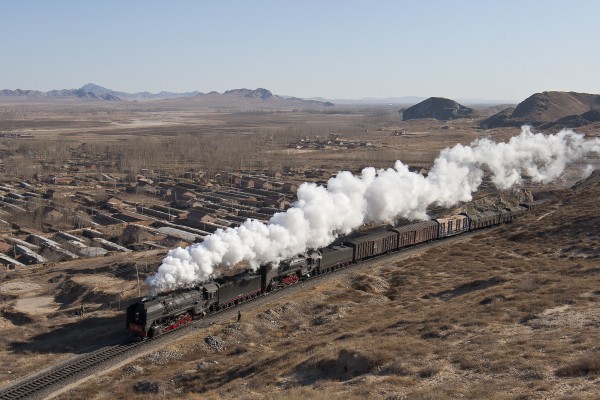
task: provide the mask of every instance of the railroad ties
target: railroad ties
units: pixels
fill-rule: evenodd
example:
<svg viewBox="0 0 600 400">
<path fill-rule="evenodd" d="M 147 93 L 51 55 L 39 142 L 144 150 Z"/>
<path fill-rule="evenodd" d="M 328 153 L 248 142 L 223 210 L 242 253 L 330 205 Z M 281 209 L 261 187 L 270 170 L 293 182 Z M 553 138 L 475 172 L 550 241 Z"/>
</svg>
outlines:
<svg viewBox="0 0 600 400">
<path fill-rule="evenodd" d="M 45 389 L 53 385 L 75 376 L 89 368 L 106 361 L 118 355 L 126 352 L 142 344 L 142 342 L 129 342 L 115 345 L 95 351 L 89 354 L 67 362 L 66 363 L 35 375 L 24 381 L 9 386 L 0 392 L 0 400 L 14 400 L 31 398 Z"/>
</svg>

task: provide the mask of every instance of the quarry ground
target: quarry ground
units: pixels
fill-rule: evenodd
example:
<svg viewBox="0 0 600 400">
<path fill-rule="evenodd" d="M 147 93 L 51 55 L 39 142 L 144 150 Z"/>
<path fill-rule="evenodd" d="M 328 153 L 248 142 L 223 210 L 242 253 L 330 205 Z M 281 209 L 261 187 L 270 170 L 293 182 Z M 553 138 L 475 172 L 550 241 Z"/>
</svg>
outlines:
<svg viewBox="0 0 600 400">
<path fill-rule="evenodd" d="M 333 280 L 269 306 L 245 313 L 241 321 L 215 325 L 161 351 L 71 389 L 59 398 L 131 398 L 164 397 L 197 398 L 335 398 L 430 399 L 460 398 L 535 399 L 593 399 L 600 388 L 600 267 L 600 215 L 597 208 L 600 186 L 597 175 L 573 189 L 565 189 L 580 178 L 580 167 L 569 170 L 565 180 L 543 189 L 552 191 L 552 203 L 510 225 L 483 232 L 451 246 L 442 245 L 406 260 L 380 259 L 376 267 Z M 94 115 L 87 108 L 75 117 L 46 109 L 29 111 L 33 116 L 16 128 L 31 131 L 39 138 L 105 143 L 166 136 L 176 141 L 177 135 L 197 130 L 203 134 L 276 133 L 295 141 L 303 131 L 324 134 L 333 130 L 354 139 L 366 139 L 376 144 L 375 148 L 338 150 L 295 150 L 283 146 L 271 148 L 267 161 L 319 166 L 332 172 L 370 165 L 391 166 L 396 159 L 427 168 L 440 149 L 459 142 L 466 144 L 481 136 L 503 141 L 519 133 L 519 129 L 478 130 L 473 122 L 398 121 L 395 112 L 352 109 L 346 114 L 192 112 L 188 110 L 138 110 L 123 112 L 120 120 L 94 124 Z M 157 250 L 67 262 L 6 273 L 0 283 L 0 386 L 122 336 L 124 316 L 117 300 L 137 297 L 136 266 L 143 277 L 157 268 L 166 251 Z M 205 339 L 209 334 L 217 338 L 219 346 L 206 346 Z M 478 196 L 495 193 L 487 186 Z M 80 315 L 80 304 L 87 306 L 84 315 Z M 598 131 L 588 127 L 582 131 L 592 134 Z M 391 136 L 395 130 L 404 131 L 401 136 Z M 43 111 L 48 118 L 38 118 Z"/>
</svg>

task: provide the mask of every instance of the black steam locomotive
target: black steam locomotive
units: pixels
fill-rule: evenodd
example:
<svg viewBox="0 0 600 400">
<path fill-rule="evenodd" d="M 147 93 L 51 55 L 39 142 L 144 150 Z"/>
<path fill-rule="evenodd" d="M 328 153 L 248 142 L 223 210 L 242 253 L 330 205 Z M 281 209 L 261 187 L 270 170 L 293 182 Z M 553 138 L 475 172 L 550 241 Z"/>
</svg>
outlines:
<svg viewBox="0 0 600 400">
<path fill-rule="evenodd" d="M 499 211 L 479 213 L 466 213 L 392 228 L 349 239 L 343 239 L 330 246 L 317 250 L 311 250 L 277 264 L 265 264 L 256 271 L 248 271 L 232 276 L 218 278 L 206 283 L 143 300 L 128 307 L 127 312 L 126 330 L 131 336 L 140 338 L 155 337 L 219 310 L 234 306 L 272 291 L 291 285 L 315 275 L 331 272 L 339 268 L 373 257 L 410 246 L 504 223 L 509 223 L 527 211 L 540 205 L 542 201 L 536 201 Z"/>
</svg>

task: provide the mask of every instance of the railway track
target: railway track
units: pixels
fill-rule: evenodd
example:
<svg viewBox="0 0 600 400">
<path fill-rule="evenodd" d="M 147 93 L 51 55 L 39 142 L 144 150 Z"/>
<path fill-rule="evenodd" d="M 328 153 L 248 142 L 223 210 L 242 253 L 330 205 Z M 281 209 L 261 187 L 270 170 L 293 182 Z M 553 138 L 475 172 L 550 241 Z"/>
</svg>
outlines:
<svg viewBox="0 0 600 400">
<path fill-rule="evenodd" d="M 427 248 L 450 244 L 472 236 L 480 232 L 470 232 L 456 236 L 418 245 L 391 253 L 382 255 L 324 274 L 316 276 L 312 278 L 247 301 L 239 305 L 215 312 L 203 319 L 194 321 L 188 324 L 150 340 L 135 342 L 124 341 L 70 359 L 11 384 L 0 390 L 0 400 L 43 399 L 59 389 L 128 359 L 143 352 L 150 351 L 189 334 L 195 329 L 202 328 L 232 317 L 234 312 L 243 311 L 249 308 L 267 304 L 329 279 L 365 268 L 382 259 L 388 257 L 408 255 Z"/>
<path fill-rule="evenodd" d="M 81 356 L 76 357 L 51 368 L 32 375 L 23 380 L 0 391 L 0 400 L 25 399 L 36 397 L 35 395 L 44 391 L 48 388 L 71 377 L 75 377 L 82 372 L 93 367 L 101 364 L 108 360 L 132 350 L 142 345 L 142 342 L 124 342 L 97 350 L 91 353 Z"/>
</svg>

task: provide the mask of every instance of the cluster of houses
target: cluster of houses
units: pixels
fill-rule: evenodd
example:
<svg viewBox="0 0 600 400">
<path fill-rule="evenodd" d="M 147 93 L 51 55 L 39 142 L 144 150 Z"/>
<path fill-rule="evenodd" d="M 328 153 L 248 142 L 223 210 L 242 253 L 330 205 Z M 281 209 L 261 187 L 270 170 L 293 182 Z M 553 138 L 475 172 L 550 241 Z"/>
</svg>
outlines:
<svg viewBox="0 0 600 400">
<path fill-rule="evenodd" d="M 295 199 L 298 184 L 308 176 L 324 181 L 328 177 L 325 171 L 316 169 L 267 174 L 248 171 L 237 173 L 221 172 L 208 179 L 203 171 L 187 172 L 181 177 L 174 177 L 164 173 L 141 169 L 135 183 L 128 183 L 122 178 L 96 172 L 86 178 L 91 184 L 80 184 L 87 180 L 67 175 L 51 175 L 36 183 L 26 182 L 0 185 L 0 263 L 9 266 L 20 266 L 103 256 L 110 253 L 152 249 L 167 249 L 199 242 L 216 230 L 239 226 L 249 218 L 267 222 L 274 213 L 286 210 Z M 32 212 L 32 204 L 44 210 L 44 232 L 15 224 L 15 215 Z M 52 225 L 52 221 L 57 221 L 67 215 L 72 215 L 75 210 L 78 214 L 78 226 L 73 229 L 63 229 Z M 105 196 L 98 196 L 100 190 Z"/>
<path fill-rule="evenodd" d="M 307 137 L 302 138 L 297 141 L 290 144 L 288 148 L 299 149 L 321 150 L 334 149 L 350 149 L 374 147 L 372 143 L 368 141 L 359 141 L 342 139 L 337 134 L 329 134 L 328 138 L 316 137 L 313 138 Z"/>
<path fill-rule="evenodd" d="M 112 242 L 98 237 L 83 230 L 71 233 L 59 231 L 49 235 L 43 235 L 32 233 L 28 234 L 22 239 L 4 234 L 0 239 L 0 263 L 10 267 L 73 260 L 81 258 L 104 256 L 111 251 L 130 252 L 131 250 Z"/>
</svg>

